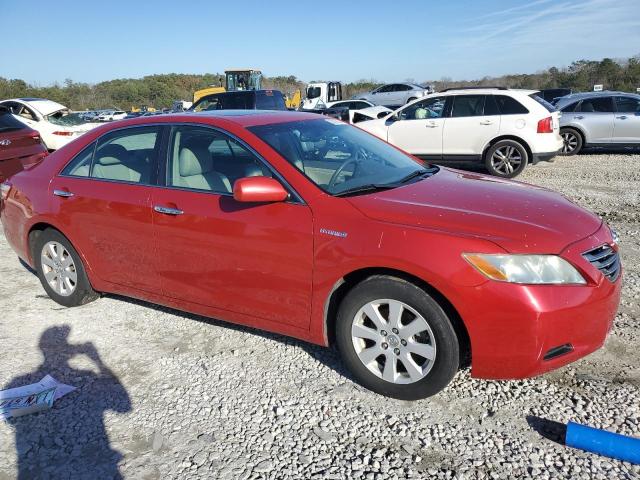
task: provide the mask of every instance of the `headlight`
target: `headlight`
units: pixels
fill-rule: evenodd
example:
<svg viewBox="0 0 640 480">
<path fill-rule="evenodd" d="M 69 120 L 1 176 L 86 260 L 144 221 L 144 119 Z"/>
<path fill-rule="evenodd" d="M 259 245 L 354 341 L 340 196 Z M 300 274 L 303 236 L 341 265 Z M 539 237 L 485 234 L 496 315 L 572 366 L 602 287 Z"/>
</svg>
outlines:
<svg viewBox="0 0 640 480">
<path fill-rule="evenodd" d="M 610 230 L 613 242 L 615 243 L 613 244 L 619 244 L 620 240 L 619 234 L 612 228 L 610 226 Z"/>
<path fill-rule="evenodd" d="M 522 284 L 586 284 L 586 280 L 582 276 L 573 266 L 561 257 L 554 255 L 517 255 L 495 254 L 475 254 L 467 253 L 462 256 L 481 273 L 492 280 Z"/>
</svg>

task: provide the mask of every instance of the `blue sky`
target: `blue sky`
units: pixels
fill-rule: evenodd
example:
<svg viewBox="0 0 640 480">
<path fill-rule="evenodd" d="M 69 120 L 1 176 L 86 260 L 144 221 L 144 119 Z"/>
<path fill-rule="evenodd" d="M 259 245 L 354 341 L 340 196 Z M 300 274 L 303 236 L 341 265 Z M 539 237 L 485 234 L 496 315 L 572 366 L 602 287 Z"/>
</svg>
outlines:
<svg viewBox="0 0 640 480">
<path fill-rule="evenodd" d="M 552 66 L 565 66 L 577 59 L 620 58 L 640 54 L 640 0 L 594 0 L 376 1 L 257 1 L 231 2 L 174 0 L 138 1 L 0 0 L 3 37 L 0 43 L 0 77 L 20 78 L 42 86 L 67 78 L 93 83 L 103 80 L 168 72 L 187 73 L 221 72 L 229 67 L 257 67 L 269 76 L 294 75 L 305 81 L 327 79 L 350 81 L 364 78 L 385 81 L 403 80 L 470 79 L 509 73 L 530 73 Z"/>
</svg>

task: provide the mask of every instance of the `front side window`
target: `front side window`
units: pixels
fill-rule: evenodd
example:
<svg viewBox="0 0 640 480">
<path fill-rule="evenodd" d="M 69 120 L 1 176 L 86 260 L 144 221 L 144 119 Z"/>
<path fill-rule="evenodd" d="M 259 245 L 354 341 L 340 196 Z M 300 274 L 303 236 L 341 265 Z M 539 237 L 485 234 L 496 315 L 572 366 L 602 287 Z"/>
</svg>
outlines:
<svg viewBox="0 0 640 480">
<path fill-rule="evenodd" d="M 306 91 L 306 95 L 307 99 L 312 99 L 317 98 L 321 96 L 321 87 L 317 86 L 313 86 L 315 87 L 308 87 Z"/>
<path fill-rule="evenodd" d="M 107 134 L 99 140 L 95 151 L 91 173 L 92 178 L 120 181 L 129 183 L 150 184 L 151 180 L 152 166 L 157 156 L 156 152 L 159 147 L 159 133 L 160 127 L 153 126 L 149 127 L 137 127 L 120 130 Z"/>
<path fill-rule="evenodd" d="M 252 176 L 271 176 L 270 170 L 251 152 L 232 138 L 210 128 L 191 126 L 177 126 L 172 129 L 169 152 L 169 162 L 167 168 L 167 186 L 227 194 L 231 193 L 233 185 L 237 179 Z"/>
<path fill-rule="evenodd" d="M 451 116 L 454 117 L 465 117 L 482 116 L 484 113 L 484 107 L 485 95 L 456 95 L 453 100 L 453 104 Z"/>
<path fill-rule="evenodd" d="M 249 127 L 250 131 L 268 144 L 290 163 L 301 171 L 316 185 L 329 194 L 338 195 L 360 189 L 383 188 L 393 188 L 402 182 L 414 178 L 412 174 L 423 171 L 424 167 L 413 159 L 385 142 L 357 128 L 332 119 L 316 119 Z"/>
<path fill-rule="evenodd" d="M 629 97 L 623 97 L 615 97 L 616 107 L 617 112 L 624 113 L 640 113 L 640 100 L 635 98 Z"/>
<path fill-rule="evenodd" d="M 594 97 L 596 98 L 584 99 L 581 103 L 580 108 L 580 112 L 587 113 L 613 113 L 613 106 L 612 97 Z"/>
<path fill-rule="evenodd" d="M 444 97 L 431 97 L 412 104 L 400 112 L 399 117 L 400 120 L 421 120 L 435 118 L 441 118 L 444 113 L 446 98 Z"/>
</svg>

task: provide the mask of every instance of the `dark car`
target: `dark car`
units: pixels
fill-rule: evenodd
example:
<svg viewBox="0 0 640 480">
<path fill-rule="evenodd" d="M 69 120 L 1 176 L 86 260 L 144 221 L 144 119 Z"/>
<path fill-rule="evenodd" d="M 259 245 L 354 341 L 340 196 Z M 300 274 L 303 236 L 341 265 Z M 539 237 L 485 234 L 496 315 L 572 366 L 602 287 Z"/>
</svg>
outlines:
<svg viewBox="0 0 640 480">
<path fill-rule="evenodd" d="M 42 160 L 48 153 L 48 152 L 42 141 L 39 133 L 18 120 L 7 110 L 0 109 L 0 182 L 23 170 L 25 168 L 29 167 Z"/>
<path fill-rule="evenodd" d="M 551 89 L 546 89 L 540 90 L 537 94 L 539 97 L 554 105 L 555 105 L 559 98 L 561 98 L 572 93 L 572 90 L 569 88 L 555 88 Z"/>
<path fill-rule="evenodd" d="M 197 112 L 201 111 L 220 110 L 238 109 L 263 110 L 279 110 L 283 111 L 287 110 L 283 96 L 281 92 L 277 90 L 256 90 L 254 91 L 239 91 L 218 93 L 206 96 L 197 101 L 189 110 Z"/>
</svg>

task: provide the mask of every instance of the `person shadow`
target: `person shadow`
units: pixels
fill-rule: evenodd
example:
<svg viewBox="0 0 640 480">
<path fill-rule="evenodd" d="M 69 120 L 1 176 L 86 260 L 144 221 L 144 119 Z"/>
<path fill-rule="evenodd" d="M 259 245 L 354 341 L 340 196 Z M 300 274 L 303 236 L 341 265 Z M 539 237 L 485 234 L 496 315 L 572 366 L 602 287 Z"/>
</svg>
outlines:
<svg viewBox="0 0 640 480">
<path fill-rule="evenodd" d="M 118 466 L 123 455 L 111 447 L 104 421 L 104 414 L 108 410 L 123 414 L 131 410 L 131 403 L 128 393 L 119 380 L 102 361 L 93 343 L 71 344 L 68 339 L 71 329 L 67 324 L 48 328 L 40 336 L 39 347 L 44 357 L 42 364 L 34 371 L 14 378 L 3 389 L 14 388 L 38 382 L 48 374 L 59 382 L 75 386 L 76 390 L 55 401 L 51 410 L 5 420 L 15 429 L 15 441 L 17 453 L 18 479 L 55 479 L 59 478 L 122 479 Z M 78 356 L 91 361 L 96 370 L 74 368 L 69 362 Z"/>
</svg>

